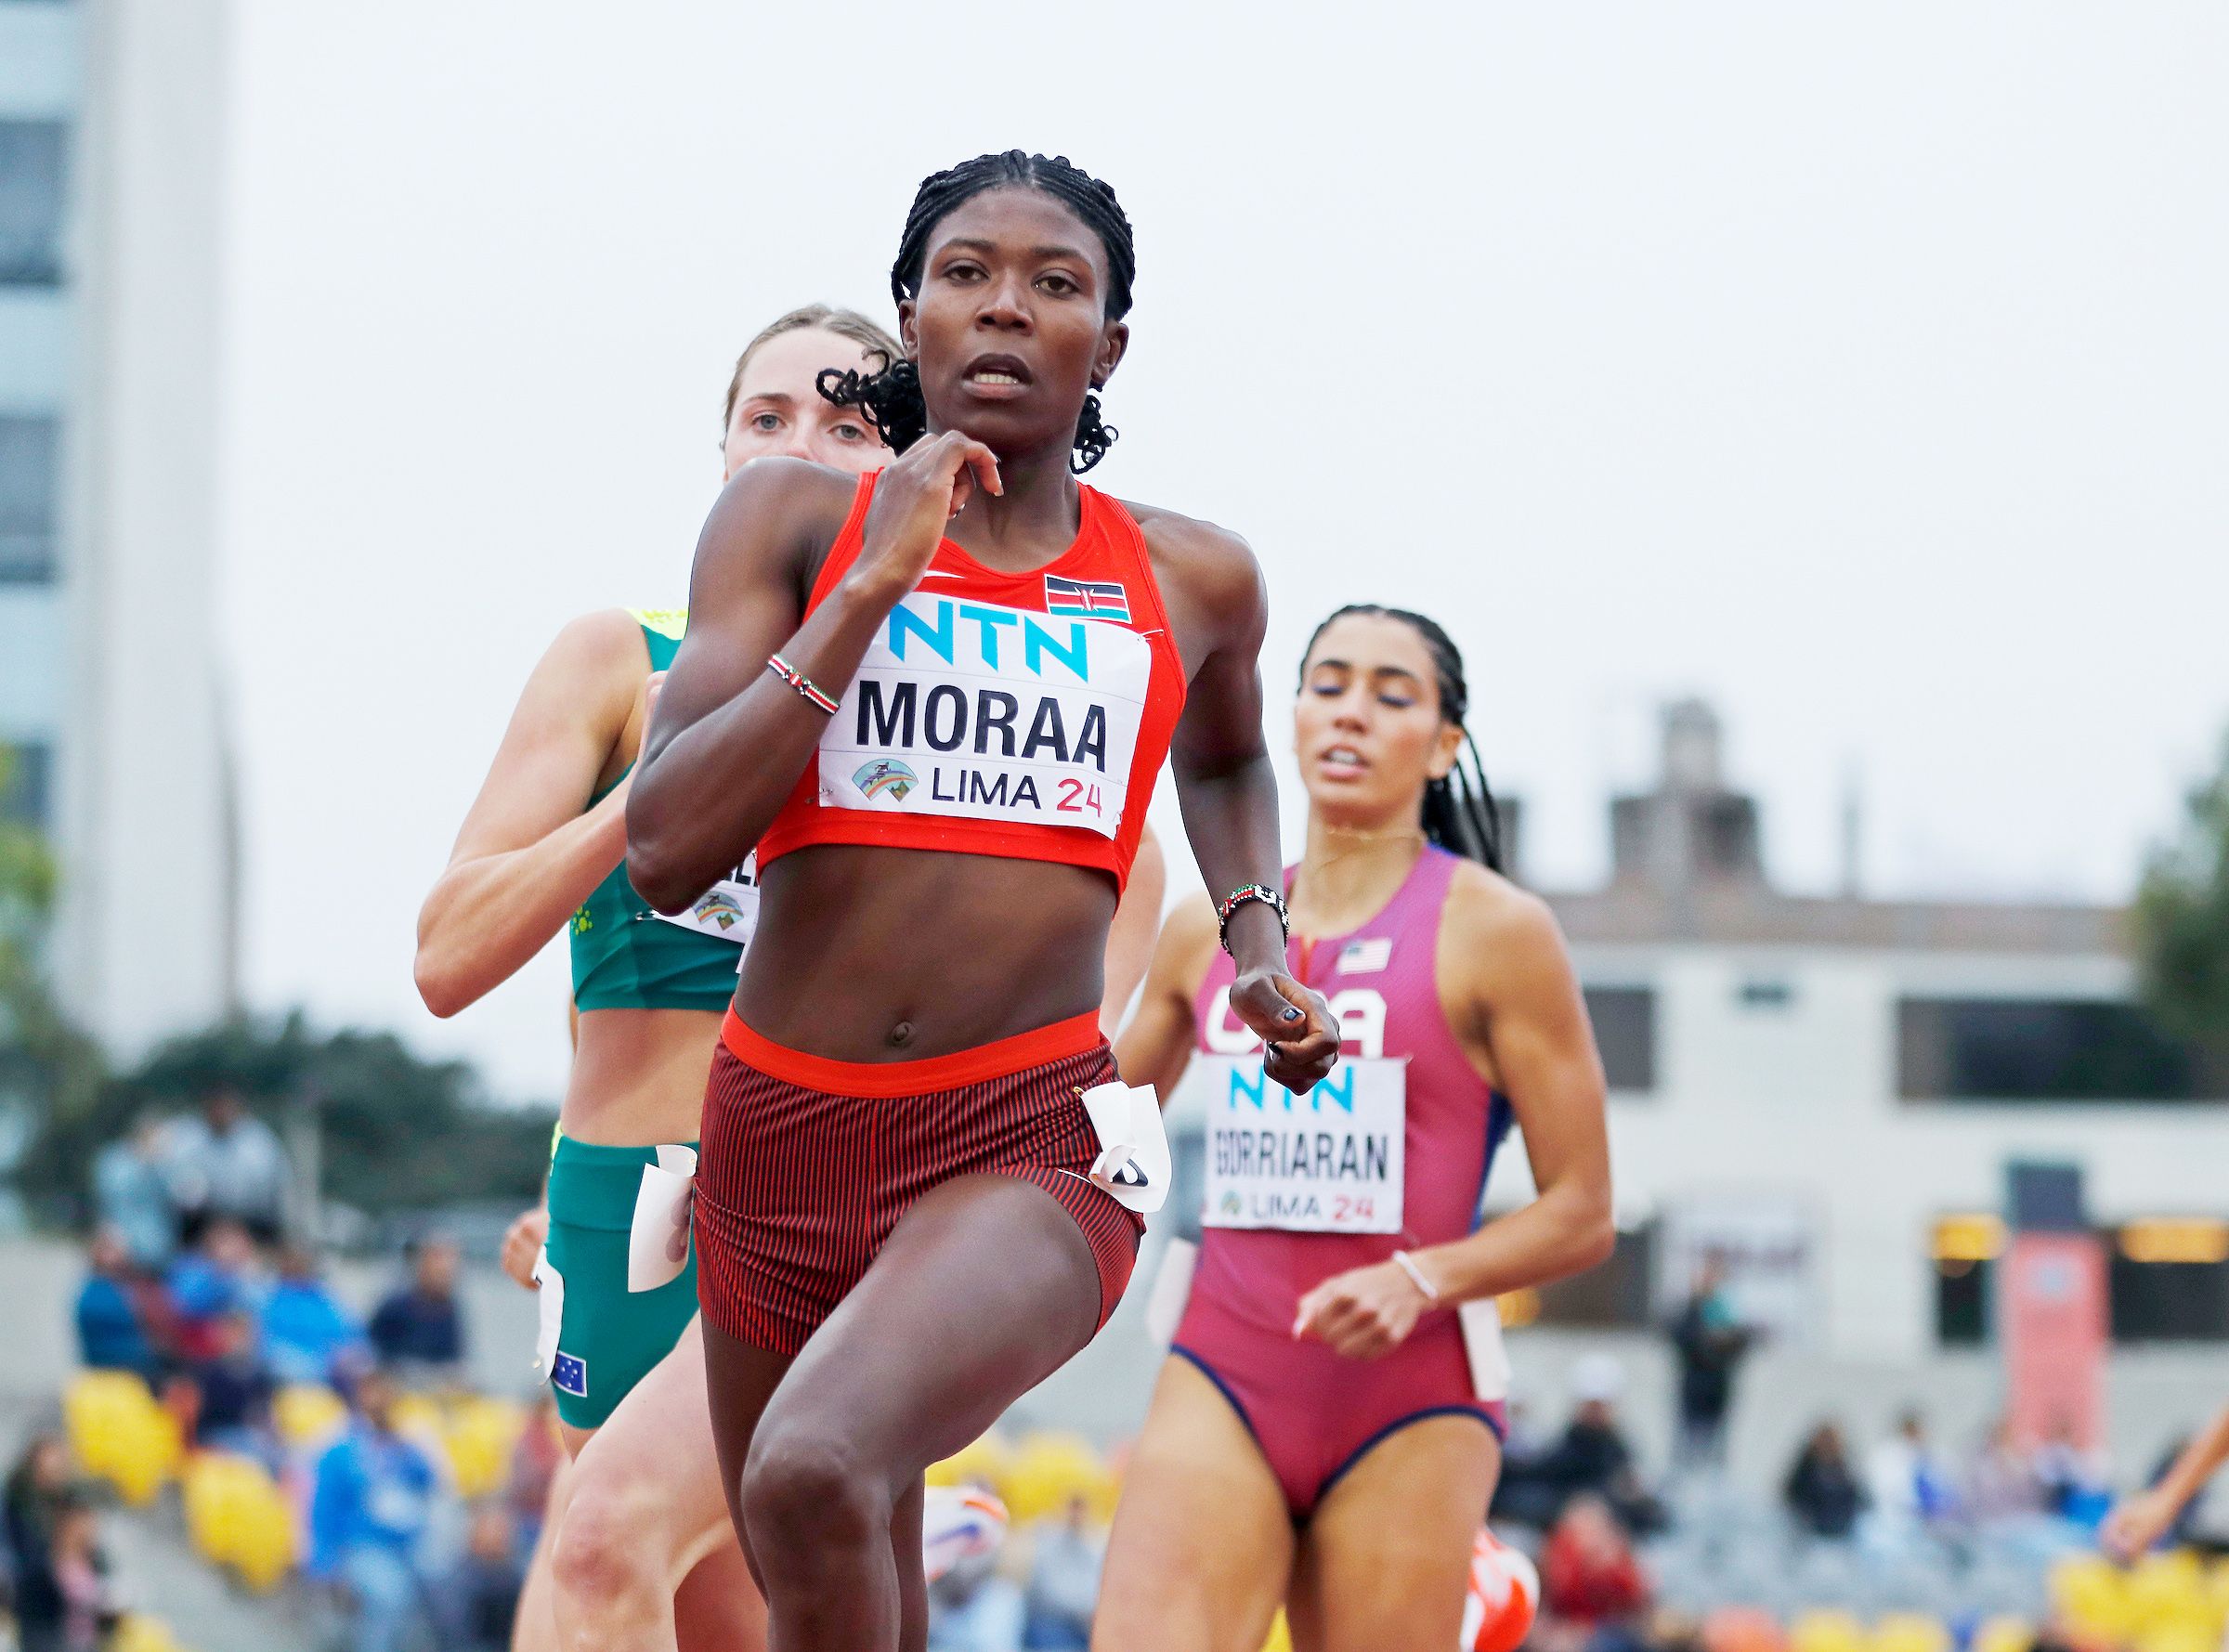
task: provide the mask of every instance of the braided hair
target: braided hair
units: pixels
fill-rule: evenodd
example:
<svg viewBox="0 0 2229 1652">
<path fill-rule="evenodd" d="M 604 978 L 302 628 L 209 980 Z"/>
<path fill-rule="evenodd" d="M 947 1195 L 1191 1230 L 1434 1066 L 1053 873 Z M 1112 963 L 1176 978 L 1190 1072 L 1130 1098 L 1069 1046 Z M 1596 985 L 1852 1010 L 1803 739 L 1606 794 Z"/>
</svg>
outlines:
<svg viewBox="0 0 2229 1652">
<path fill-rule="evenodd" d="M 1323 633 L 1336 621 L 1350 616 L 1382 617 L 1401 621 L 1418 633 L 1432 659 L 1441 718 L 1462 730 L 1462 746 L 1447 776 L 1427 782 L 1421 808 L 1421 825 L 1428 841 L 1499 872 L 1506 872 L 1499 811 L 1485 776 L 1476 745 L 1464 722 L 1467 709 L 1467 688 L 1462 656 L 1450 636 L 1437 622 L 1414 611 L 1371 604 L 1349 604 L 1332 613 L 1316 628 L 1302 654 L 1302 672 Z M 1471 772 L 1465 774 L 1461 758 L 1467 749 Z"/>
<path fill-rule="evenodd" d="M 1072 164 L 1065 157 L 1010 151 L 983 155 L 924 179 L 908 213 L 890 280 L 894 302 L 918 297 L 931 237 L 939 223 L 971 197 L 1002 187 L 1025 187 L 1049 195 L 1069 208 L 1101 241 L 1109 272 L 1105 317 L 1118 320 L 1130 311 L 1136 267 L 1132 228 L 1112 188 Z M 899 358 L 877 373 L 827 370 L 816 380 L 821 394 L 837 404 L 858 407 L 893 450 L 903 452 L 926 433 L 927 412 L 915 363 Z M 1073 442 L 1072 470 L 1079 475 L 1096 466 L 1120 435 L 1103 422 L 1098 395 L 1086 396 Z"/>
</svg>

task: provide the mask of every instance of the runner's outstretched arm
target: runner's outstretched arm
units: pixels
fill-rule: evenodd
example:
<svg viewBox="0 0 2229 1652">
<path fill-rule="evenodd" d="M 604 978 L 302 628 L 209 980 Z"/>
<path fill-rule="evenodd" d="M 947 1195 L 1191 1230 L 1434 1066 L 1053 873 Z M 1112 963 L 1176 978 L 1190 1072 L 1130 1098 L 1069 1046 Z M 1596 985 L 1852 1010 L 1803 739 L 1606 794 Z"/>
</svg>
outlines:
<svg viewBox="0 0 2229 1652">
<path fill-rule="evenodd" d="M 2131 1495 L 2116 1505 L 2100 1530 L 2103 1546 L 2122 1558 L 2131 1560 L 2151 1548 L 2173 1525 L 2182 1511 L 2229 1456 L 2229 1408 L 2225 1408 L 2180 1454 L 2157 1485 Z"/>
<path fill-rule="evenodd" d="M 582 617 L 563 630 L 530 676 L 479 794 L 463 824 L 449 864 L 421 908 L 413 974 L 424 1001 L 437 1017 L 453 1015 L 510 977 L 545 944 L 624 855 L 625 780 L 592 810 L 586 804 L 630 722 L 641 723 L 647 660 L 637 624 L 625 611 L 611 609 Z"/>
</svg>

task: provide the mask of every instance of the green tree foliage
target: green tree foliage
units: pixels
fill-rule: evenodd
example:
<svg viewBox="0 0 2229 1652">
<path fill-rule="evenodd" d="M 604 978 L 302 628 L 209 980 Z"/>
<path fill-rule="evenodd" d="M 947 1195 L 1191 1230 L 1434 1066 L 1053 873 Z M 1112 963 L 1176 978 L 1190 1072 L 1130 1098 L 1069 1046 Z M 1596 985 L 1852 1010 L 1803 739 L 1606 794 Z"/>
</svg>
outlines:
<svg viewBox="0 0 2229 1652">
<path fill-rule="evenodd" d="M 46 983 L 43 956 L 57 888 L 56 866 L 42 837 L 33 828 L 0 813 L 0 1100 L 42 1118 L 59 1112 L 83 1113 L 94 1107 L 104 1074 L 98 1047 L 72 1026 L 55 1003 Z M 0 800 L 8 796 L 14 759 L 11 752 L 0 747 Z"/>
<path fill-rule="evenodd" d="M 314 1109 L 321 1130 L 321 1197 L 375 1215 L 482 1202 L 526 1203 L 537 1196 L 548 1159 L 553 1113 L 489 1104 L 466 1062 L 423 1060 L 392 1034 L 347 1030 L 318 1034 L 298 1011 L 281 1019 L 240 1018 L 161 1044 L 137 1070 L 102 1086 L 97 1104 L 83 1116 L 53 1119 L 34 1142 L 19 1174 L 27 1190 L 64 1190 L 82 1201 L 91 1154 L 103 1143 L 124 1134 L 142 1110 L 183 1111 L 214 1086 L 226 1085 L 283 1134 L 302 1109 Z"/>
<path fill-rule="evenodd" d="M 2220 768 L 2188 794 L 2185 819 L 2178 838 L 2151 856 L 2135 903 L 2134 922 L 2146 1002 L 2157 1019 L 2171 1030 L 2208 1047 L 2218 1060 L 2229 1047 L 2229 740 L 2225 740 Z"/>
</svg>

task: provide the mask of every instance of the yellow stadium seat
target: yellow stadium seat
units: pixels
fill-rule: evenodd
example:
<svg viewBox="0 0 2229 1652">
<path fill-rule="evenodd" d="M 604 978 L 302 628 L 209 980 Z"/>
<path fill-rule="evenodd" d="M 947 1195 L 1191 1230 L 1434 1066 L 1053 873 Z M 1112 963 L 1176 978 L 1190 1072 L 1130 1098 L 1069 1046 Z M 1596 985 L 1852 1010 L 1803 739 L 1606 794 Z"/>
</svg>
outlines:
<svg viewBox="0 0 2229 1652">
<path fill-rule="evenodd" d="M 182 1444 L 176 1420 L 160 1405 L 138 1376 L 124 1372 L 87 1372 L 74 1379 L 64 1393 L 65 1431 L 73 1452 L 85 1471 L 110 1482 L 128 1503 L 145 1506 L 175 1474 L 182 1455 Z"/>
<path fill-rule="evenodd" d="M 2058 1562 L 2050 1573 L 2050 1595 L 2054 1614 L 2079 1640 L 2120 1645 L 2133 1634 L 2137 1621 L 2128 1574 L 2110 1561 L 2099 1555 L 2075 1555 Z"/>
<path fill-rule="evenodd" d="M 1987 1620 L 1976 1630 L 1973 1643 L 1973 1652 L 2031 1652 L 2035 1640 L 2035 1632 L 2032 1625 L 2022 1619 L 2011 1617 L 1998 1617 Z"/>
<path fill-rule="evenodd" d="M 185 1652 L 163 1621 L 135 1612 L 124 1618 L 109 1644 L 110 1652 Z"/>
<path fill-rule="evenodd" d="M 1261 1652 L 1292 1652 L 1292 1643 L 1288 1625 L 1284 1612 L 1281 1608 L 1272 1622 L 1269 1637 Z"/>
<path fill-rule="evenodd" d="M 1044 1432 L 1025 1437 L 998 1489 L 1017 1525 L 1062 1514 L 1073 1498 L 1082 1498 L 1097 1521 L 1111 1520 L 1118 1485 L 1110 1470 L 1087 1440 L 1075 1435 Z"/>
<path fill-rule="evenodd" d="M 338 1393 L 319 1384 L 288 1385 L 273 1398 L 272 1418 L 281 1440 L 292 1450 L 309 1454 L 328 1444 L 345 1425 L 348 1414 L 346 1405 Z"/>
<path fill-rule="evenodd" d="M 512 1452 L 527 1423 L 526 1411 L 513 1402 L 480 1397 L 467 1397 L 451 1405 L 442 1437 L 458 1493 L 469 1500 L 488 1495 L 501 1489 L 507 1479 Z"/>
<path fill-rule="evenodd" d="M 1791 1652 L 1866 1652 L 1868 1638 L 1864 1627 L 1856 1617 L 1843 1610 L 1811 1610 L 1799 1615 L 1792 1624 L 1790 1637 Z"/>
<path fill-rule="evenodd" d="M 1871 1641 L 1871 1652 L 1949 1652 L 1954 1639 L 1945 1625 L 1935 1617 L 1913 1613 L 1891 1613 L 1882 1617 L 1876 1624 Z"/>
<path fill-rule="evenodd" d="M 199 1453 L 187 1467 L 183 1489 L 188 1535 L 192 1547 L 210 1562 L 230 1568 L 246 1586 L 260 1593 L 275 1588 L 297 1562 L 298 1545 L 293 1508 L 274 1478 L 254 1460 L 222 1452 Z"/>
<path fill-rule="evenodd" d="M 929 1485 L 948 1487 L 979 1484 L 996 1488 L 1002 1485 L 1011 1461 L 1011 1453 L 1005 1442 L 994 1434 L 985 1434 L 952 1457 L 932 1465 L 924 1476 Z"/>
</svg>

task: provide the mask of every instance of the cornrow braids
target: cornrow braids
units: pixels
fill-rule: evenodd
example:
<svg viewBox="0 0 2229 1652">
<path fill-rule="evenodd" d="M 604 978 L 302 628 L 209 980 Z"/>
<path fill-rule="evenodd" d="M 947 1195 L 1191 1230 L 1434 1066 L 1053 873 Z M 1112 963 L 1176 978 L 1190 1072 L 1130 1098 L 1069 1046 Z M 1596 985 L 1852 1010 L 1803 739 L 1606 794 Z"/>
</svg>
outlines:
<svg viewBox="0 0 2229 1652">
<path fill-rule="evenodd" d="M 1112 188 L 1061 157 L 1010 150 L 980 156 L 923 179 L 906 218 L 890 276 L 893 302 L 918 297 L 931 236 L 945 217 L 973 196 L 1002 187 L 1036 189 L 1065 204 L 1101 240 L 1109 272 L 1105 316 L 1119 320 L 1131 309 L 1136 264 L 1132 228 Z M 893 360 L 883 371 L 871 374 L 828 370 L 818 376 L 819 393 L 837 404 L 858 407 L 893 449 L 902 452 L 926 432 L 927 413 L 916 369 L 910 361 Z M 1073 440 L 1072 471 L 1081 475 L 1098 463 L 1119 437 L 1119 430 L 1104 423 L 1099 397 L 1087 395 Z"/>
<path fill-rule="evenodd" d="M 1319 624 L 1302 653 L 1302 686 L 1305 683 L 1306 663 L 1324 631 L 1336 621 L 1350 616 L 1382 617 L 1401 621 L 1418 633 L 1432 659 L 1441 718 L 1462 729 L 1462 745 L 1447 777 L 1427 781 L 1419 820 L 1428 841 L 1499 872 L 1506 872 L 1499 810 L 1490 787 L 1477 747 L 1465 723 L 1467 709 L 1467 686 L 1461 652 L 1442 627 L 1428 618 L 1409 610 L 1373 604 L 1351 604 L 1339 608 Z M 1463 768 L 1465 752 L 1471 760 L 1468 774 Z"/>
</svg>

